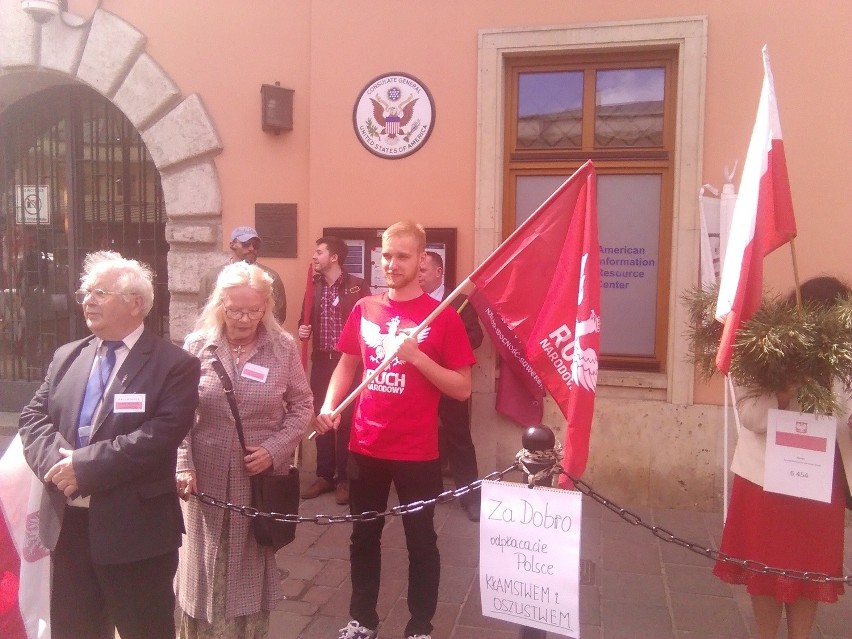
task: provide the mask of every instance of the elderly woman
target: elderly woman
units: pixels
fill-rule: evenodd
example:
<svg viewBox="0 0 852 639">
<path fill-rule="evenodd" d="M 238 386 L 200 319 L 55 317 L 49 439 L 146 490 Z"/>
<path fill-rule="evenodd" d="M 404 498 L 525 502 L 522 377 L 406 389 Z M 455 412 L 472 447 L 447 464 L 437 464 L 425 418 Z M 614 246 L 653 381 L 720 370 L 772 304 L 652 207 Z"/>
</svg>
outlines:
<svg viewBox="0 0 852 639">
<path fill-rule="evenodd" d="M 261 268 L 240 261 L 223 268 L 210 298 L 183 347 L 201 360 L 200 399 L 196 422 L 179 451 L 177 470 L 178 493 L 185 499 L 197 491 L 238 504 L 250 504 L 250 476 L 261 473 L 286 474 L 295 448 L 312 416 L 312 394 L 300 363 L 294 339 L 277 324 L 273 315 L 272 280 Z M 187 541 L 182 550 L 177 581 L 178 601 L 182 610 L 180 637 L 230 637 L 253 638 L 266 637 L 270 612 L 279 596 L 273 549 L 256 544 L 249 519 L 189 498 L 185 506 Z M 231 379 L 246 442 L 246 451 L 241 447 L 232 414 L 221 381 L 210 363 L 218 357 Z"/>
</svg>

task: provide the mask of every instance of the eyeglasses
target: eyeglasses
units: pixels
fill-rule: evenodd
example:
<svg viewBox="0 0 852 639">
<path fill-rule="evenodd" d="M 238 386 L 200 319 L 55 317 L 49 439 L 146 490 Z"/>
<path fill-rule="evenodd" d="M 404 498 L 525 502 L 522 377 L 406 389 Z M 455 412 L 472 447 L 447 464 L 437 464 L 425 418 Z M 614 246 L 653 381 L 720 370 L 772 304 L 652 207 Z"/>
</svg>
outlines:
<svg viewBox="0 0 852 639">
<path fill-rule="evenodd" d="M 265 309 L 257 310 L 251 310 L 245 311 L 227 308 L 223 306 L 223 309 L 226 317 L 233 320 L 241 320 L 245 315 L 251 320 L 259 320 L 265 315 L 266 311 Z"/>
<path fill-rule="evenodd" d="M 100 304 L 104 302 L 109 295 L 122 295 L 129 294 L 124 292 L 106 291 L 102 289 L 87 290 L 85 289 L 80 289 L 75 292 L 75 298 L 78 304 L 84 304 L 88 298 L 95 303 Z"/>
</svg>

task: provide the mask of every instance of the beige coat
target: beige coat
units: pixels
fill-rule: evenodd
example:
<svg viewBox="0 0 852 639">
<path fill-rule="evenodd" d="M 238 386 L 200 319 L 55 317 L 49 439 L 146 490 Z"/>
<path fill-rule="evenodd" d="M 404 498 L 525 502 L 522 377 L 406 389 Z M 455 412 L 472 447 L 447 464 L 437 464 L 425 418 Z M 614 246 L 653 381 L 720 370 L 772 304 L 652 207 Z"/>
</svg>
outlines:
<svg viewBox="0 0 852 639">
<path fill-rule="evenodd" d="M 775 395 L 762 395 L 755 397 L 748 397 L 748 388 L 736 387 L 737 404 L 742 426 L 740 430 L 731 468 L 732 472 L 763 487 L 765 458 L 767 421 L 769 409 L 778 409 L 778 404 Z M 850 398 L 840 388 L 836 388 L 835 393 L 840 399 L 841 411 L 837 418 L 836 436 L 848 484 L 852 487 L 852 431 L 850 431 Z M 796 411 L 800 409 L 794 398 L 787 410 Z"/>
<path fill-rule="evenodd" d="M 177 471 L 195 470 L 199 491 L 241 505 L 250 504 L 250 485 L 233 417 L 223 392 L 222 383 L 211 366 L 212 354 L 206 347 L 212 343 L 233 383 L 247 446 L 263 446 L 272 455 L 274 473 L 287 473 L 294 451 L 313 415 L 312 394 L 300 362 L 294 339 L 288 334 L 272 336 L 261 326 L 256 344 L 246 361 L 269 369 L 266 384 L 241 377 L 223 337 L 210 341 L 195 333 L 188 337 L 184 348 L 201 359 L 200 401 L 195 424 L 179 450 Z M 221 538 L 224 510 L 191 499 L 184 506 L 187 533 L 178 571 L 177 588 L 180 607 L 192 617 L 212 621 L 214 568 Z M 225 617 L 242 616 L 272 609 L 279 597 L 273 550 L 256 544 L 250 529 L 250 519 L 231 512 L 227 534 L 229 538 Z"/>
</svg>

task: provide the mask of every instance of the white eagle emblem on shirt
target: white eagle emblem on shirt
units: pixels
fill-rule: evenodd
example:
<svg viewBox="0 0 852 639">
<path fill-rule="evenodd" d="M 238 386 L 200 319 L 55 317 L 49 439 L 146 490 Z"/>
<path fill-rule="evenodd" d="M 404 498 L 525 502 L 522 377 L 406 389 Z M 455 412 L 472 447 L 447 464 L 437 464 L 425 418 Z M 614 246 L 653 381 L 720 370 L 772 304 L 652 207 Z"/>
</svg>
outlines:
<svg viewBox="0 0 852 639">
<path fill-rule="evenodd" d="M 404 339 L 411 336 L 415 328 L 399 329 L 401 319 L 397 316 L 390 319 L 386 324 L 388 331 L 383 333 L 380 326 L 363 317 L 362 316 L 360 329 L 362 338 L 367 346 L 374 349 L 376 355 L 371 355 L 368 359 L 378 364 L 388 358 L 393 357 Z M 428 335 L 431 327 L 427 327 L 417 335 L 417 343 L 422 343 Z M 404 362 L 397 358 L 392 365 Z"/>
</svg>

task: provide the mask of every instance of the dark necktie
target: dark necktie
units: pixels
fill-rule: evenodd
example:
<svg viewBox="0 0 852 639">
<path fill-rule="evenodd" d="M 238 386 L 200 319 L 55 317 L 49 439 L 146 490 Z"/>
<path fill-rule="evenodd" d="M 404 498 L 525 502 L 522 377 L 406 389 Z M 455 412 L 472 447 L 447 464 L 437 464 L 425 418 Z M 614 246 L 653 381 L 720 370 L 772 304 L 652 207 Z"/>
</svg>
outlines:
<svg viewBox="0 0 852 639">
<path fill-rule="evenodd" d="M 123 345 L 123 341 L 104 341 L 103 345 L 107 348 L 106 354 L 98 359 L 93 368 L 86 387 L 78 423 L 77 440 L 76 444 L 78 448 L 88 445 L 91 434 L 92 420 L 97 407 L 101 401 L 105 392 L 107 384 L 116 361 L 116 350 Z"/>
</svg>

